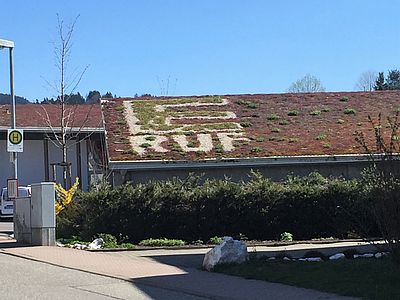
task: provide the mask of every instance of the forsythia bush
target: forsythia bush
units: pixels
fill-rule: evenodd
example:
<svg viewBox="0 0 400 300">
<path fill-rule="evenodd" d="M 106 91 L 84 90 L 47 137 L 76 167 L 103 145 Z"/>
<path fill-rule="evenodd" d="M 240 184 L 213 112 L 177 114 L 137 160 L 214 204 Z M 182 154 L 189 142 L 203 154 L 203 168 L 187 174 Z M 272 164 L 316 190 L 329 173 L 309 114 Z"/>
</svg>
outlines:
<svg viewBox="0 0 400 300">
<path fill-rule="evenodd" d="M 77 177 L 75 182 L 70 189 L 67 190 L 63 188 L 60 184 L 56 184 L 55 186 L 56 194 L 56 204 L 55 202 L 56 215 L 58 215 L 67 205 L 71 203 L 72 199 L 78 188 L 79 184 L 79 177 L 78 179 Z"/>
</svg>

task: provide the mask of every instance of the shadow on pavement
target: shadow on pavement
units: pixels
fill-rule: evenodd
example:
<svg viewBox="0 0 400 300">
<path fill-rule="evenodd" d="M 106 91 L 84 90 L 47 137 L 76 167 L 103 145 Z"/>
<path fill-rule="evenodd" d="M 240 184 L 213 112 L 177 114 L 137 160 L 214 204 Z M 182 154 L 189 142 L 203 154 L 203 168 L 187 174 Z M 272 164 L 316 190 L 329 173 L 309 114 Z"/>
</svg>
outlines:
<svg viewBox="0 0 400 300">
<path fill-rule="evenodd" d="M 167 290 L 173 293 L 180 293 L 176 299 L 270 299 L 278 300 L 281 299 L 295 299 L 302 300 L 323 299 L 327 300 L 334 299 L 357 299 L 355 298 L 342 296 L 291 286 L 281 284 L 248 279 L 216 273 L 203 271 L 202 265 L 204 254 L 186 254 L 150 255 L 146 257 L 161 263 L 171 265 L 179 268 L 188 273 L 177 275 L 154 276 L 136 279 L 132 279 L 132 282 L 152 299 L 169 299 L 167 295 L 161 296 L 151 289 L 147 289 L 146 286 L 155 288 L 159 288 Z M 269 252 L 262 252 L 256 254 L 265 255 L 269 255 Z"/>
<path fill-rule="evenodd" d="M 161 263 L 178 267 L 183 269 L 188 268 L 202 269 L 202 264 L 204 256 L 204 254 L 179 254 L 175 255 L 166 255 L 146 256 L 149 258 Z"/>
</svg>

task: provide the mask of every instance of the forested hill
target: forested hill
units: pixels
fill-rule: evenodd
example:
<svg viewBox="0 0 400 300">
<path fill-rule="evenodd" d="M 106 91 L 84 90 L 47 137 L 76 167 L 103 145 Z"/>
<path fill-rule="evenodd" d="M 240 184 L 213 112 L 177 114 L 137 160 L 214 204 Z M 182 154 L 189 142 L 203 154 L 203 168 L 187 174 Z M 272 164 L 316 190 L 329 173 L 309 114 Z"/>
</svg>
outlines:
<svg viewBox="0 0 400 300">
<path fill-rule="evenodd" d="M 0 93 L 0 104 L 10 104 L 11 102 L 11 98 L 9 94 L 6 94 Z M 18 96 L 16 96 L 16 102 L 19 104 L 25 104 L 30 103 L 26 98 Z"/>
</svg>

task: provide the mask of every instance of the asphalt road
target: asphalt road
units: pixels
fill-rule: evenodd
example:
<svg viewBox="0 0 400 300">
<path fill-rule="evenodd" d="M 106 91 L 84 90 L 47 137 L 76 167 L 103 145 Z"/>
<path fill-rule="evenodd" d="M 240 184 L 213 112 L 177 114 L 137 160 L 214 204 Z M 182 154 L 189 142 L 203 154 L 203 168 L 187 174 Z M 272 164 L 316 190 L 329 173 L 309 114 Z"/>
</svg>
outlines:
<svg viewBox="0 0 400 300">
<path fill-rule="evenodd" d="M 5 221 L 6 220 L 0 220 L 0 233 L 12 233 L 13 231 L 13 224 L 12 220 L 11 223 L 9 220 Z"/>
<path fill-rule="evenodd" d="M 144 300 L 153 299 L 158 299 L 173 300 L 177 299 L 188 300 L 200 300 L 204 298 L 194 296 L 181 292 L 177 292 L 166 289 L 154 287 L 143 284 L 139 284 L 73 270 L 63 268 L 47 264 L 16 257 L 0 253 L 0 263 L 1 267 L 0 278 L 0 291 L 1 299 L 38 299 L 42 300 L 65 299 L 87 299 L 91 300 L 130 299 Z"/>
</svg>

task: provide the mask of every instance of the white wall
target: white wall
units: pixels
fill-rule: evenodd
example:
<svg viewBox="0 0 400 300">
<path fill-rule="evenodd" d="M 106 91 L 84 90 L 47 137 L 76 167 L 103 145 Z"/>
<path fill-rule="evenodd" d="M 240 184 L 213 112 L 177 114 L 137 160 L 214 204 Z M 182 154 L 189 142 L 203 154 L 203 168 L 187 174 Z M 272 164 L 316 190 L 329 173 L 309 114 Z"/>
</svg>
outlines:
<svg viewBox="0 0 400 300">
<path fill-rule="evenodd" d="M 24 140 L 24 152 L 18 154 L 18 173 L 19 185 L 25 185 L 45 181 L 44 150 L 44 145 L 43 140 Z M 5 140 L 0 140 L 0 188 L 5 187 L 7 183 L 7 179 L 12 177 L 13 173 L 9 154 L 7 151 Z M 88 176 L 87 153 L 86 142 L 81 140 L 81 181 L 83 189 L 87 191 L 88 185 Z M 77 175 L 76 145 L 74 144 L 69 148 L 68 155 L 68 159 L 72 164 L 72 182 L 74 182 Z M 61 162 L 61 150 L 49 141 L 49 164 Z M 57 182 L 62 179 L 61 169 L 59 166 L 57 176 Z M 52 171 L 49 165 L 49 176 L 51 180 Z"/>
</svg>

